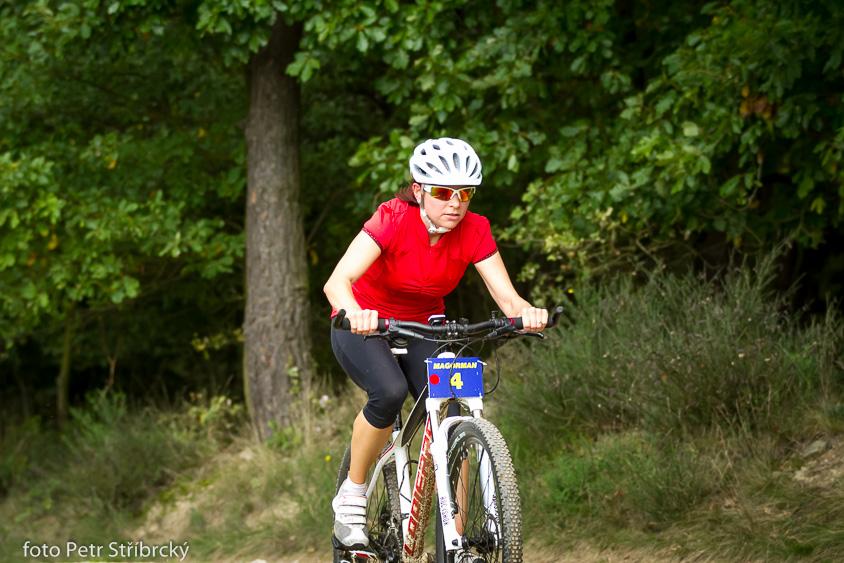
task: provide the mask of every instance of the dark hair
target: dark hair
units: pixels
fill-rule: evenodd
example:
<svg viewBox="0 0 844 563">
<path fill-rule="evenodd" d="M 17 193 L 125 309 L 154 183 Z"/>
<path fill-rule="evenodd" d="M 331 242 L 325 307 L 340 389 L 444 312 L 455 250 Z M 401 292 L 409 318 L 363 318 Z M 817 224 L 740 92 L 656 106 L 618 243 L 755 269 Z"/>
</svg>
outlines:
<svg viewBox="0 0 844 563">
<path fill-rule="evenodd" d="M 411 179 L 404 187 L 395 192 L 396 198 L 409 204 L 413 206 L 419 206 L 414 194 L 412 186 L 413 182 Z"/>
</svg>

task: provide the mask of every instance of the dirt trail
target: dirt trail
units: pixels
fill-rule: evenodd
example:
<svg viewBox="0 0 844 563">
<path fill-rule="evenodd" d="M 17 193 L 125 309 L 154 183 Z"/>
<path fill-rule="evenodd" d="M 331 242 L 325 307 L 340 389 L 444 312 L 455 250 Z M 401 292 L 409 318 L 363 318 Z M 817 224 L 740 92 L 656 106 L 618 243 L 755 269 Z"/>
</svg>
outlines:
<svg viewBox="0 0 844 563">
<path fill-rule="evenodd" d="M 525 545 L 523 563 L 665 563 L 672 560 L 672 555 L 668 553 L 656 553 L 651 550 L 629 548 L 620 550 L 610 549 L 598 549 L 592 546 L 580 545 L 574 548 L 569 547 L 558 549 L 552 547 L 532 545 Z M 281 558 L 254 559 L 242 561 L 221 561 L 217 563 L 329 563 L 333 560 L 330 552 L 320 552 L 294 554 Z"/>
</svg>

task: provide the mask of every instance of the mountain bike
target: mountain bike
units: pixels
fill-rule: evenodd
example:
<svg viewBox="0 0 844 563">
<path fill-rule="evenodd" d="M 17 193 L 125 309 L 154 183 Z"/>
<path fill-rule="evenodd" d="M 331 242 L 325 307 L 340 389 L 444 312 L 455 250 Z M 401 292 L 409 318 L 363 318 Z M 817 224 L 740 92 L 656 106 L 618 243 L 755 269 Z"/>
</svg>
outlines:
<svg viewBox="0 0 844 563">
<path fill-rule="evenodd" d="M 369 546 L 364 550 L 349 550 L 332 536 L 335 563 L 359 563 L 363 561 L 378 561 L 387 563 L 522 563 L 522 534 L 518 486 L 509 451 L 498 429 L 483 417 L 483 397 L 498 386 L 500 374 L 492 390 L 484 391 L 483 362 L 477 355 L 464 356 L 463 351 L 474 351 L 473 346 L 489 342 L 497 346 L 511 339 L 526 336 L 545 338 L 542 333 L 523 331 L 521 319 L 497 318 L 471 325 L 464 319 L 449 322 L 442 315 L 430 318 L 428 324 L 379 318 L 378 332 L 366 337 L 388 339 L 394 355 L 403 354 L 409 340 L 433 340 L 441 345 L 435 358 L 427 358 L 428 384 L 404 422 L 398 414 L 389 442 L 368 475 L 366 518 Z M 428 526 L 431 504 L 436 496 L 436 556 L 424 552 L 424 541 Z M 349 444 L 341 463 L 337 481 L 338 492 L 349 471 L 351 452 Z M 425 423 L 419 454 L 415 461 L 411 458 L 410 442 Z M 332 322 L 335 329 L 350 329 L 342 309 Z M 546 328 L 555 326 L 563 312 L 563 307 L 557 306 Z M 447 416 L 448 405 L 458 404 L 467 415 Z M 416 463 L 416 472 L 411 476 L 411 465 Z"/>
</svg>

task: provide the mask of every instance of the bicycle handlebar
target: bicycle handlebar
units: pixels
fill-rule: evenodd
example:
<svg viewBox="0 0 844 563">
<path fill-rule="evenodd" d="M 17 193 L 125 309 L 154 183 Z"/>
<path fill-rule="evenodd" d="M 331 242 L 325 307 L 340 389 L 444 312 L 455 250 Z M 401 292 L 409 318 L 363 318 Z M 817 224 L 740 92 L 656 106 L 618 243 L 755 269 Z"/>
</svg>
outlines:
<svg viewBox="0 0 844 563">
<path fill-rule="evenodd" d="M 488 330 L 492 333 L 500 329 L 523 330 L 522 318 L 516 318 L 496 318 L 473 324 L 462 324 L 455 321 L 446 321 L 441 325 L 433 325 L 410 321 L 400 321 L 393 318 L 386 319 L 378 318 L 378 332 L 387 335 L 402 336 L 414 339 L 421 339 L 427 336 L 464 337 Z M 340 309 L 332 321 L 333 327 L 338 330 L 351 330 L 350 322 L 345 318 L 346 310 Z M 553 311 L 551 319 L 545 328 L 553 328 L 558 322 L 564 311 L 564 306 L 556 306 Z"/>
</svg>

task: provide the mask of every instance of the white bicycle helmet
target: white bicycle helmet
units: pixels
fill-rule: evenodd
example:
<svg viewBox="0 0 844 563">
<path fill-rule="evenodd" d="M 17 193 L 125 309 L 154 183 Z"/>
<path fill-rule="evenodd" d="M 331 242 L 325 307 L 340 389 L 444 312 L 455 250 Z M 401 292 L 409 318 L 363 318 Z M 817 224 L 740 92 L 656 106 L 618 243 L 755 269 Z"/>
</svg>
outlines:
<svg viewBox="0 0 844 563">
<path fill-rule="evenodd" d="M 418 145 L 409 161 L 411 175 L 415 182 L 422 184 L 429 184 L 449 186 L 479 186 L 482 180 L 481 162 L 473 148 L 466 142 L 459 139 L 444 137 L 437 139 L 430 139 Z"/>
</svg>

